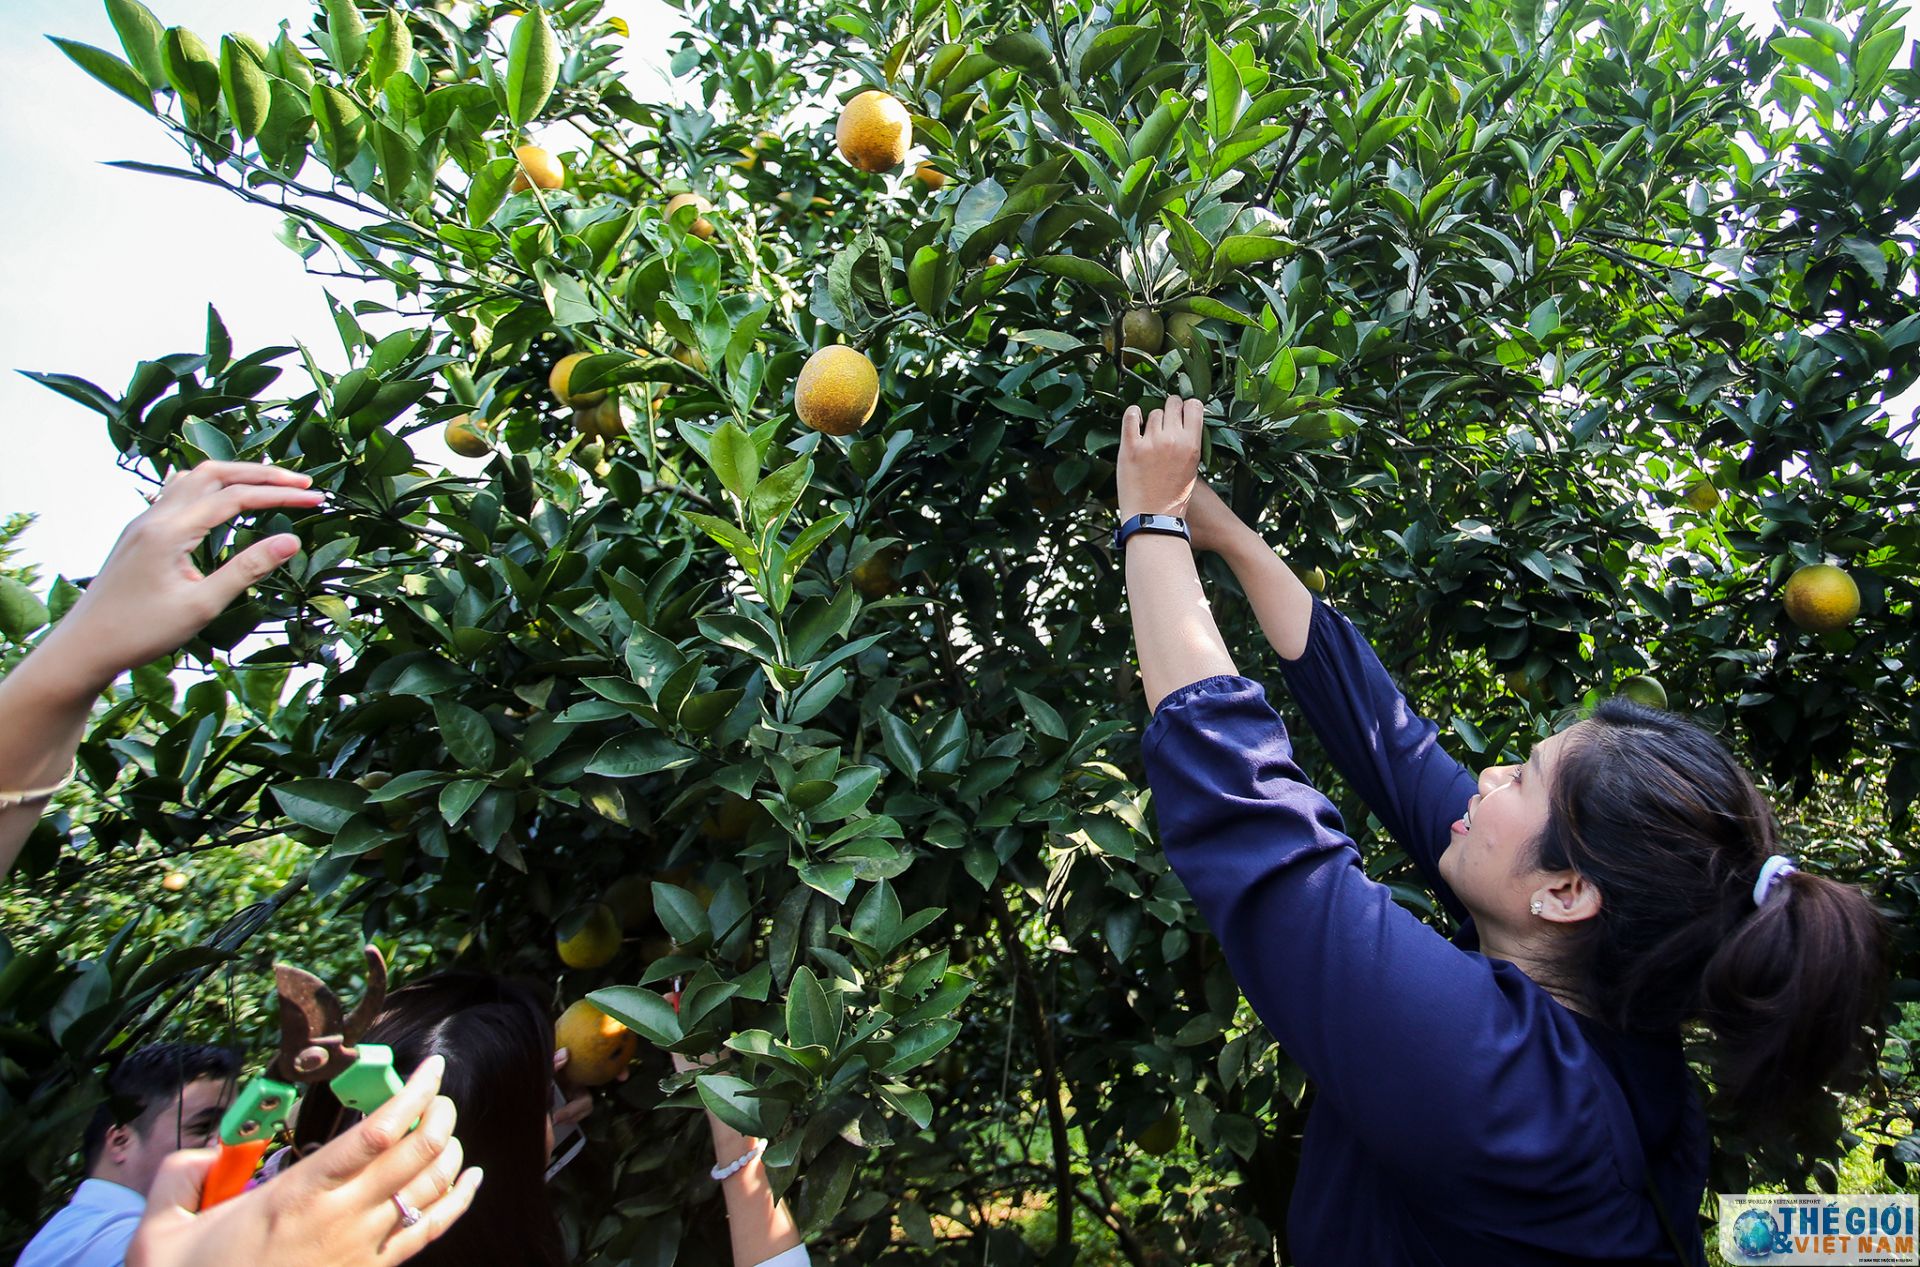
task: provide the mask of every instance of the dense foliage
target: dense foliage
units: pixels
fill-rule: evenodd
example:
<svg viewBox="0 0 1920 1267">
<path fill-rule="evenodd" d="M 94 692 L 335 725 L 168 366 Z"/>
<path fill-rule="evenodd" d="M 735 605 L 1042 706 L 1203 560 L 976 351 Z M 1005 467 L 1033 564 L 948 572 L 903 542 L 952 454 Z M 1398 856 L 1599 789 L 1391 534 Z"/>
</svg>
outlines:
<svg viewBox="0 0 1920 1267">
<path fill-rule="evenodd" d="M 327 373 L 304 348 L 237 353 L 214 316 L 204 350 L 143 361 L 124 392 L 49 373 L 43 382 L 98 411 L 128 459 L 155 476 L 212 457 L 278 461 L 311 474 L 330 504 L 234 534 L 298 530 L 304 553 L 185 653 L 212 673 L 178 699 L 157 667 L 103 715 L 82 751 L 87 809 L 47 826 L 23 864 L 43 884 L 78 887 L 119 852 L 286 831 L 311 851 L 306 886 L 375 931 L 450 927 L 444 958 L 544 977 L 562 1003 L 590 990 L 655 1044 L 734 1053 L 692 1086 L 652 1054 L 564 1180 L 571 1241 L 584 1261 L 663 1262 L 719 1243 L 690 1104 L 775 1140 L 767 1155 L 828 1260 L 1030 1258 L 1008 1215 L 1038 1203 L 1089 1215 L 1128 1261 L 1237 1261 L 1284 1247 L 1284 1211 L 1311 1089 L 1251 1015 L 1153 838 L 1134 745 L 1143 718 L 1108 527 L 1117 414 L 1174 386 L 1209 399 L 1210 476 L 1354 617 L 1469 762 L 1521 747 L 1565 711 L 1642 672 L 1740 748 L 1781 799 L 1866 805 L 1847 832 L 1800 833 L 1813 865 L 1869 886 L 1910 929 L 1920 895 L 1908 825 L 1920 778 L 1920 533 L 1913 431 L 1880 406 L 1920 378 L 1920 304 L 1914 293 L 1918 87 L 1888 5 L 1785 4 L 1779 32 L 1749 32 L 1713 3 L 1091 3 L 690 3 L 673 63 L 684 103 L 638 100 L 617 73 L 627 34 L 599 2 L 384 7 L 328 0 L 266 42 L 167 29 L 135 0 L 108 0 L 123 50 L 64 48 L 181 142 L 178 176 L 247 198 L 317 273 L 386 283 L 392 298 L 334 305 L 348 372 Z M 876 86 L 901 98 L 940 181 L 856 171 L 833 152 L 837 100 Z M 878 413 L 844 440 L 797 424 L 791 385 L 810 351 L 844 340 L 880 368 Z M 1821 559 L 1844 564 L 1864 598 L 1857 623 L 1813 636 L 1781 614 L 1787 573 Z M 552 946 L 623 876 L 651 882 L 611 963 L 563 973 Z M 7 1071 L 14 1106 L 71 1076 L 119 1031 L 104 1022 L 81 1041 L 56 1029 Z M 1833 1176 L 1826 1148 L 1761 1153 L 1724 1134 L 1714 1187 Z M 487 458 L 424 463 L 410 441 L 462 414 L 481 421 Z M 608 387 L 627 411 L 617 429 L 556 406 L 548 371 L 576 351 L 570 394 Z M 1437 921 L 1397 852 L 1351 813 L 1371 868 Z M 1132 308 L 1159 315 L 1164 350 L 1137 356 L 1101 337 Z M 513 187 L 527 132 L 566 164 L 563 188 Z M 1217 610 L 1245 665 L 1260 661 L 1251 616 L 1224 593 Z M 663 207 L 680 190 L 710 199 L 711 238 Z M 1920 945 L 1900 945 L 1903 998 L 1913 999 Z M 677 1016 L 650 994 L 678 975 L 689 983 Z"/>
</svg>

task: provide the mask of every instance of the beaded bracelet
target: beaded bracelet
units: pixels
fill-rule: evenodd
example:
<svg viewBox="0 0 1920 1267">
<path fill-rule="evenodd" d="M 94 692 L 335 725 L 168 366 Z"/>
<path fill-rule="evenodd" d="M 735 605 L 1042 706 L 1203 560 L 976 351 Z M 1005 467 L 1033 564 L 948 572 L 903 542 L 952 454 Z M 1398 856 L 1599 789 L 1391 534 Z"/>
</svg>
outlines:
<svg viewBox="0 0 1920 1267">
<path fill-rule="evenodd" d="M 711 1177 L 716 1181 L 723 1181 L 741 1169 L 762 1154 L 767 1146 L 765 1140 L 756 1142 L 750 1150 L 731 1163 L 723 1167 L 717 1165 L 710 1170 Z"/>
<path fill-rule="evenodd" d="M 77 776 L 77 757 L 65 776 L 56 784 L 48 788 L 16 792 L 0 791 L 0 810 L 20 807 L 48 800 L 73 782 Z"/>
</svg>

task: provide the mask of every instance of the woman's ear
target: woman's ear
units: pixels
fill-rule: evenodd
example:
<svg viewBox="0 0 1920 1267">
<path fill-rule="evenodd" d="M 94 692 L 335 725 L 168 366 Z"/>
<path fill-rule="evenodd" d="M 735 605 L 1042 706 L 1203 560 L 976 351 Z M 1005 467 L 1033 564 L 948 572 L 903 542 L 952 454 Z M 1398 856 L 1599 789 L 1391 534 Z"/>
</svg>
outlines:
<svg viewBox="0 0 1920 1267">
<path fill-rule="evenodd" d="M 1558 872 L 1556 878 L 1533 893 L 1532 902 L 1538 904 L 1538 917 L 1562 923 L 1574 923 L 1597 916 L 1603 908 L 1602 896 L 1597 886 L 1577 871 Z"/>
</svg>

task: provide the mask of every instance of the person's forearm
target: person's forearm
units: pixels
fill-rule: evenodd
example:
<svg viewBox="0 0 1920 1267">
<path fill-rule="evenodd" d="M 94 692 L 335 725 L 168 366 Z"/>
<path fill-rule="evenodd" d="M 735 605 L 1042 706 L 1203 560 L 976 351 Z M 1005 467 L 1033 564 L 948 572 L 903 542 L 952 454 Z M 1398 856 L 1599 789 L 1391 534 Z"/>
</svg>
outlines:
<svg viewBox="0 0 1920 1267">
<path fill-rule="evenodd" d="M 70 769 L 94 702 L 107 685 L 70 655 L 57 630 L 0 682 L 0 793 L 16 793 L 47 788 L 59 783 Z M 0 810 L 0 875 L 5 875 L 49 803 L 44 799 Z"/>
<path fill-rule="evenodd" d="M 1251 527 L 1241 527 L 1218 551 L 1237 577 L 1270 644 L 1283 659 L 1295 660 L 1305 653 L 1313 611 L 1312 594 L 1279 555 Z"/>
<path fill-rule="evenodd" d="M 774 1199 L 767 1171 L 758 1157 L 721 1182 L 728 1218 L 734 1267 L 752 1267 L 802 1243 L 799 1231 L 786 1205 Z M 750 1151 L 753 1143 L 708 1111 L 706 1115 L 712 1135 L 716 1164 L 725 1167 Z"/>
<path fill-rule="evenodd" d="M 1176 537 L 1140 534 L 1130 539 L 1124 550 L 1129 603 L 1145 696 L 1151 711 L 1173 690 L 1208 677 L 1238 673 L 1215 623 L 1201 587 L 1191 547 Z"/>
</svg>

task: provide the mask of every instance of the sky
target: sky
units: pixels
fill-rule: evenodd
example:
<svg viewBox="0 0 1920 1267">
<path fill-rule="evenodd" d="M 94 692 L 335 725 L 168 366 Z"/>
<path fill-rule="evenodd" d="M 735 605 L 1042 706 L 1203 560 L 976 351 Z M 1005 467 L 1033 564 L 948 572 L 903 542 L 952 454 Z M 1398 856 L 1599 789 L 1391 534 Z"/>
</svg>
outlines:
<svg viewBox="0 0 1920 1267">
<path fill-rule="evenodd" d="M 331 371 L 345 368 L 344 356 L 325 307 L 322 280 L 305 275 L 301 261 L 272 237 L 276 217 L 219 189 L 111 168 L 103 164 L 120 158 L 175 164 L 180 152 L 155 120 L 82 74 L 44 36 L 49 32 L 118 52 L 118 42 L 97 0 L 0 0 L 0 172 L 6 173 L 7 231 L 0 239 L 0 514 L 26 510 L 40 518 L 21 543 L 20 561 L 74 577 L 93 573 L 126 522 L 143 510 L 140 480 L 119 468 L 101 417 L 10 371 L 24 369 L 78 374 L 118 394 L 138 361 L 170 352 L 203 350 L 207 303 L 218 308 L 238 350 L 303 341 Z M 312 13 L 309 0 L 149 0 L 162 21 L 191 27 L 216 48 L 219 33 L 238 30 L 269 38 L 283 17 Z M 641 97 L 666 94 L 660 62 L 679 15 L 658 0 L 612 0 L 607 12 L 625 18 L 632 30 L 626 69 Z M 1756 23 L 1773 21 L 1770 0 L 1737 0 L 1730 6 Z M 421 435 L 415 445 L 427 460 L 441 459 L 437 438 Z"/>
</svg>

